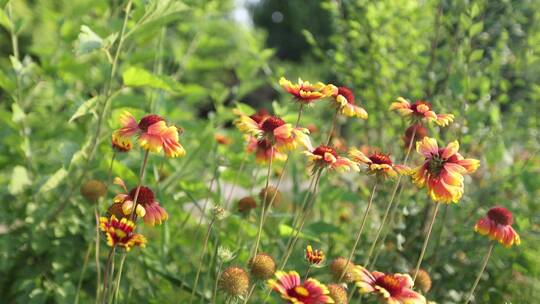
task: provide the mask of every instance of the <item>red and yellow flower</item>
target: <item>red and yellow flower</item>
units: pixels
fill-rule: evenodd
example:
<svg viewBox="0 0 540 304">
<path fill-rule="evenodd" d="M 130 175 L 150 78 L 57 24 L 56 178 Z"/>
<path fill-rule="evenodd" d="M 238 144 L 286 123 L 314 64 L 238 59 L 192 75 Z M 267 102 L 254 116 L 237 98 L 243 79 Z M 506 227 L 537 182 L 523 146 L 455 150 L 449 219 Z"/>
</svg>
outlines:
<svg viewBox="0 0 540 304">
<path fill-rule="evenodd" d="M 146 239 L 143 235 L 133 232 L 135 228 L 135 224 L 131 221 L 126 218 L 119 220 L 113 214 L 110 218 L 102 217 L 100 219 L 100 230 L 104 232 L 107 238 L 107 244 L 112 247 L 117 246 L 124 247 L 128 252 L 133 247 L 145 247 L 146 243 Z"/>
<path fill-rule="evenodd" d="M 331 84 L 325 84 L 321 82 L 315 83 L 317 84 L 312 84 L 299 78 L 297 83 L 293 83 L 282 76 L 278 83 L 289 93 L 292 94 L 297 101 L 303 104 L 310 104 L 315 101 L 319 99 L 328 97 L 333 96 L 338 93 L 338 88 Z"/>
<path fill-rule="evenodd" d="M 308 166 L 314 170 L 319 169 L 326 169 L 335 170 L 340 172 L 347 171 L 359 171 L 357 164 L 345 157 L 339 156 L 336 150 L 329 146 L 324 145 L 320 145 L 314 149 L 304 151 L 304 153 L 308 158 L 309 161 Z"/>
<path fill-rule="evenodd" d="M 291 271 L 287 273 L 279 270 L 276 274 L 277 280 L 271 279 L 267 281 L 270 288 L 280 294 L 281 298 L 285 300 L 289 303 L 298 304 L 316 304 L 335 303 L 329 295 L 329 291 L 327 287 L 319 282 L 318 280 L 311 278 L 302 283 L 299 275 L 296 271 Z"/>
<path fill-rule="evenodd" d="M 416 143 L 416 151 L 425 157 L 424 163 L 420 166 L 413 170 L 412 178 L 414 183 L 420 187 L 427 186 L 429 196 L 435 201 L 448 203 L 451 202 L 457 203 L 462 196 L 464 191 L 463 175 L 472 173 L 476 171 L 480 164 L 479 160 L 473 159 L 465 159 L 462 155 L 458 153 L 459 147 L 459 143 L 456 141 L 451 142 L 444 148 L 438 148 L 437 141 L 433 138 L 425 137 Z"/>
<path fill-rule="evenodd" d="M 115 178 L 114 183 L 123 187 L 125 193 L 122 193 L 115 196 L 114 203 L 121 204 L 123 213 L 128 216 L 132 213 L 134 208 L 136 208 L 136 214 L 141 217 L 143 217 L 145 223 L 153 226 L 156 224 L 160 224 L 168 218 L 168 214 L 164 208 L 155 200 L 155 196 L 153 192 L 150 188 L 144 186 L 140 186 L 139 193 L 137 199 L 137 206 L 134 207 L 134 203 L 135 195 L 137 191 L 137 186 L 128 192 L 126 185 L 120 178 Z"/>
<path fill-rule="evenodd" d="M 513 222 L 513 215 L 509 210 L 503 207 L 497 206 L 489 210 L 486 217 L 481 218 L 474 227 L 475 231 L 482 235 L 487 235 L 491 239 L 497 241 L 507 248 L 511 247 L 514 245 L 519 245 L 521 241 L 519 236 L 512 226 Z"/>
<path fill-rule="evenodd" d="M 398 97 L 396 102 L 391 103 L 390 110 L 396 110 L 403 116 L 409 118 L 414 122 L 421 122 L 422 120 L 426 120 L 430 122 L 434 121 L 437 125 L 444 127 L 451 123 L 454 119 L 454 114 L 436 114 L 432 109 L 431 103 L 424 101 L 419 100 L 413 103 L 411 103 L 402 97 Z"/>
<path fill-rule="evenodd" d="M 375 294 L 381 303 L 394 304 L 426 304 L 426 299 L 420 294 L 412 290 L 414 282 L 408 274 L 387 274 L 375 271 L 371 272 L 360 266 L 356 266 L 354 270 L 355 276 L 355 283 L 362 294 Z"/>
<path fill-rule="evenodd" d="M 372 174 L 384 178 L 391 177 L 395 177 L 399 174 L 403 174 L 408 175 L 410 172 L 410 168 L 406 166 L 402 165 L 394 165 L 391 159 L 389 154 L 384 154 L 380 152 L 375 152 L 367 156 L 362 152 L 356 148 L 352 148 L 349 152 L 349 156 L 354 162 L 367 165 L 368 170 L 368 174 Z"/>
<path fill-rule="evenodd" d="M 114 131 L 112 137 L 113 146 L 118 150 L 129 150 L 132 146 L 132 137 L 138 136 L 137 140 L 140 146 L 144 149 L 151 152 L 160 152 L 162 149 L 168 157 L 180 157 L 185 155 L 185 151 L 179 142 L 178 128 L 174 126 L 168 126 L 163 118 L 154 114 L 144 116 L 138 123 L 130 112 L 125 111 L 120 117 L 121 128 Z"/>
<path fill-rule="evenodd" d="M 339 113 L 345 116 L 352 117 L 357 117 L 363 119 L 368 119 L 368 114 L 365 109 L 356 104 L 355 97 L 351 90 L 346 87 L 342 86 L 337 88 L 338 89 L 333 96 L 334 97 L 334 101 L 339 110 Z"/>
<path fill-rule="evenodd" d="M 263 138 L 259 140 L 251 137 L 248 142 L 246 150 L 250 153 L 255 153 L 256 161 L 262 163 L 267 163 L 272 157 L 272 161 L 283 161 L 287 158 L 286 154 L 280 152 L 276 149 L 273 149 L 271 144 L 269 140 Z"/>
<path fill-rule="evenodd" d="M 311 245 L 306 246 L 305 254 L 305 258 L 307 262 L 311 265 L 320 265 L 324 259 L 325 257 L 324 253 L 321 251 L 316 249 L 314 250 Z"/>
<path fill-rule="evenodd" d="M 235 122 L 235 124 L 240 131 L 252 136 L 258 141 L 265 140 L 273 147 L 280 151 L 297 149 L 298 145 L 307 148 L 311 147 L 311 143 L 308 134 L 310 133 L 307 129 L 299 127 L 295 128 L 290 124 L 284 122 L 281 118 L 274 116 L 269 116 L 261 118 L 257 117 L 253 118 L 251 116 L 241 115 Z"/>
</svg>

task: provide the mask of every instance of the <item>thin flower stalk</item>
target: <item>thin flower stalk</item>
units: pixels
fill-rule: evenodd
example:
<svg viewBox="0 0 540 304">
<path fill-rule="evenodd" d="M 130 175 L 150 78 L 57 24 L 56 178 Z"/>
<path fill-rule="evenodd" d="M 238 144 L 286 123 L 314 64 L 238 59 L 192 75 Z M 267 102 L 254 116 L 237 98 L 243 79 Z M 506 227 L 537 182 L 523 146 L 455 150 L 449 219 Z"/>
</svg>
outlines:
<svg viewBox="0 0 540 304">
<path fill-rule="evenodd" d="M 203 263 L 206 250 L 208 244 L 212 229 L 216 219 L 217 218 L 213 217 L 209 224 L 204 238 L 203 245 L 199 258 L 199 262 L 194 282 L 192 288 L 192 292 L 190 296 L 190 300 L 189 303 L 192 303 L 194 298 L 195 292 L 196 292 L 202 266 Z"/>
<path fill-rule="evenodd" d="M 127 255 L 122 255 L 119 267 L 118 273 L 116 279 L 115 288 L 113 294 L 113 303 L 117 303 L 118 302 L 119 292 L 121 280 L 123 269 L 124 263 L 127 257 Z"/>
<path fill-rule="evenodd" d="M 96 299 L 99 299 L 99 293 L 100 289 L 99 286 L 101 286 L 101 273 L 100 252 L 100 217 L 97 202 L 94 211 L 95 219 L 96 223 L 95 232 L 95 251 L 96 273 L 96 283 L 98 287 L 96 289 Z"/>
<path fill-rule="evenodd" d="M 257 256 L 257 252 L 259 247 L 261 235 L 262 235 L 262 231 L 266 214 L 266 208 L 267 204 L 266 204 L 268 192 L 269 191 L 265 191 L 261 206 L 261 212 L 260 216 L 259 225 L 256 238 L 252 252 L 254 253 L 250 256 L 253 257 Z M 263 189 L 268 189 L 270 181 L 271 170 L 273 161 L 273 153 L 271 153 L 271 156 L 269 160 L 266 179 L 265 188 Z M 268 209 L 270 209 L 272 204 L 268 204 Z M 275 147 L 270 148 L 273 150 L 274 148 Z"/>
<path fill-rule="evenodd" d="M 329 131 L 326 143 L 327 146 L 330 145 L 331 140 L 337 124 L 337 120 L 339 112 L 339 108 L 338 108 L 335 113 L 333 119 L 332 125 Z"/>
<path fill-rule="evenodd" d="M 78 304 L 82 285 L 83 278 L 87 267 L 93 243 L 94 242 L 89 242 L 88 246 L 83 263 L 83 265 L 80 276 L 78 281 L 76 294 L 74 304 Z M 96 289 L 99 290 L 99 288 Z"/>
<path fill-rule="evenodd" d="M 221 260 L 218 265 L 218 268 L 216 273 L 216 277 L 212 293 L 212 304 L 215 304 L 216 302 L 218 286 L 218 281 L 220 281 L 216 278 L 219 278 L 221 273 L 223 263 Z"/>
<path fill-rule="evenodd" d="M 338 282 L 342 282 L 341 281 L 347 272 L 348 268 L 355 253 L 365 226 L 366 221 L 369 214 L 377 188 L 379 180 L 379 178 L 377 178 L 374 184 L 372 189 L 370 198 L 362 219 L 360 227 L 357 233 L 355 241 L 344 268 L 339 278 Z"/>
<path fill-rule="evenodd" d="M 433 212 L 432 216 L 428 229 L 423 245 L 421 252 L 416 265 L 413 277 L 413 281 L 416 281 L 417 276 L 422 262 L 429 242 L 431 234 L 437 214 L 441 203 L 437 202 L 435 202 L 435 208 Z"/>
<path fill-rule="evenodd" d="M 231 188 L 226 199 L 224 207 L 229 208 L 232 197 L 237 185 L 237 181 L 241 173 L 243 172 L 245 165 L 247 159 L 248 153 L 244 151 L 244 154 L 239 168 L 236 173 L 232 182 Z"/>
<path fill-rule="evenodd" d="M 109 281 L 109 275 L 113 268 L 112 266 L 112 262 L 115 251 L 116 246 L 112 246 L 109 251 L 108 257 L 107 259 L 105 271 L 104 275 L 103 284 L 102 303 L 104 304 L 108 303 L 108 290 L 109 284 L 108 279 Z"/>
<path fill-rule="evenodd" d="M 486 268 L 490 258 L 493 249 L 496 241 L 492 241 L 489 246 L 488 250 L 484 258 L 480 271 L 479 271 L 475 281 L 467 297 L 466 296 L 466 300 L 465 304 L 469 304 L 472 299 L 476 288 Z"/>
<path fill-rule="evenodd" d="M 393 206 L 393 202 L 396 197 L 397 192 L 401 183 L 402 175 L 399 175 L 396 182 L 390 199 L 387 205 L 382 219 L 378 229 L 376 235 L 368 252 L 368 254 L 364 263 L 367 266 L 375 250 L 382 231 L 387 223 L 388 216 Z M 403 165 L 406 166 L 410 155 L 416 134 L 417 128 L 414 128 L 412 134 L 411 139 L 408 146 L 407 151 L 404 158 Z M 387 225 L 392 226 L 391 222 Z"/>
<path fill-rule="evenodd" d="M 284 269 L 290 257 L 305 223 L 306 219 L 311 212 L 312 207 L 315 202 L 319 188 L 319 184 L 320 178 L 322 174 L 322 170 L 319 170 L 316 174 L 316 176 L 313 188 L 311 198 L 301 216 L 298 229 L 296 231 L 293 237 L 291 237 L 291 242 L 289 247 L 287 250 L 282 262 L 280 264 L 279 270 Z"/>
</svg>

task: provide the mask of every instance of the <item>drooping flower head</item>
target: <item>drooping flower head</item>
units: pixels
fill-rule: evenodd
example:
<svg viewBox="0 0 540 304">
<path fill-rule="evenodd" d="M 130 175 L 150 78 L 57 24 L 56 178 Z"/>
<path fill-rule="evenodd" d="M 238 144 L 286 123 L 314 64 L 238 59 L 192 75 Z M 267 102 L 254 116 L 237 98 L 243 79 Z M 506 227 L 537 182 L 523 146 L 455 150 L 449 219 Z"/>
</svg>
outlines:
<svg viewBox="0 0 540 304">
<path fill-rule="evenodd" d="M 311 147 L 309 136 L 308 137 L 309 132 L 307 129 L 298 127 L 294 128 L 291 124 L 286 123 L 280 118 L 276 116 L 268 116 L 261 118 L 257 116 L 253 119 L 252 117 L 245 115 L 241 115 L 235 122 L 235 124 L 240 131 L 252 136 L 257 142 L 263 145 L 262 149 L 269 144 L 271 149 L 273 148 L 280 151 L 293 150 L 300 146 L 307 148 Z"/>
<path fill-rule="evenodd" d="M 310 265 L 314 265 L 317 266 L 321 264 L 325 257 L 324 253 L 321 250 L 313 249 L 311 245 L 307 245 L 305 252 L 305 259 Z"/>
<path fill-rule="evenodd" d="M 164 208 L 155 200 L 155 196 L 152 190 L 145 186 L 140 186 L 137 202 L 136 213 L 138 216 L 143 217 L 145 223 L 153 226 L 156 224 L 160 224 L 168 218 L 168 215 Z M 124 181 L 119 178 L 115 178 L 114 183 L 121 186 L 125 192 L 115 196 L 114 203 L 121 204 L 124 214 L 128 216 L 133 212 L 135 195 L 137 191 L 137 187 L 135 187 L 129 191 L 128 191 Z"/>
<path fill-rule="evenodd" d="M 464 191 L 463 175 L 472 173 L 476 171 L 480 164 L 479 160 L 473 159 L 465 159 L 462 155 L 458 153 L 459 147 L 459 143 L 456 141 L 451 142 L 444 148 L 438 148 L 437 141 L 433 138 L 425 137 L 416 143 L 416 151 L 425 157 L 424 163 L 420 166 L 413 170 L 412 178 L 414 183 L 420 187 L 427 186 L 429 196 L 435 201 L 448 203 L 451 202 L 457 203 L 462 196 Z"/>
<path fill-rule="evenodd" d="M 256 138 L 251 137 L 248 142 L 246 149 L 247 152 L 255 154 L 255 158 L 258 163 L 265 163 L 269 162 L 272 157 L 272 162 L 278 161 L 282 161 L 286 160 L 287 156 L 282 152 L 278 151 L 278 149 L 273 149 L 270 141 L 264 138 L 259 140 L 255 139 Z"/>
<path fill-rule="evenodd" d="M 402 138 L 404 142 L 404 148 L 407 149 L 409 148 L 409 145 L 413 144 L 417 141 L 422 139 L 428 135 L 428 130 L 424 127 L 422 123 L 414 123 L 407 128 Z M 413 139 L 413 135 L 414 133 L 414 137 Z"/>
<path fill-rule="evenodd" d="M 367 165 L 368 174 L 375 175 L 382 178 L 395 177 L 399 174 L 409 174 L 410 170 L 407 166 L 401 165 L 395 165 L 390 157 L 390 155 L 379 152 L 375 152 L 367 156 L 362 152 L 359 149 L 353 148 L 349 151 L 349 155 L 352 160 L 357 163 Z"/>
<path fill-rule="evenodd" d="M 128 251 L 130 251 L 131 247 L 145 247 L 146 239 L 143 235 L 133 232 L 135 228 L 135 224 L 131 221 L 126 218 L 119 220 L 113 214 L 110 218 L 102 217 L 100 219 L 100 230 L 104 232 L 107 238 L 107 242 L 108 246 L 119 246 L 124 248 Z"/>
<path fill-rule="evenodd" d="M 442 127 L 446 126 L 451 123 L 454 119 L 454 114 L 436 114 L 432 109 L 431 103 L 424 101 L 419 100 L 413 103 L 411 103 L 402 97 L 398 97 L 396 102 L 391 103 L 390 110 L 396 110 L 403 116 L 409 118 L 413 122 L 420 122 L 424 120 L 430 122 L 434 121 L 438 125 Z"/>
<path fill-rule="evenodd" d="M 317 100 L 335 95 L 339 89 L 337 87 L 331 84 L 325 84 L 321 82 L 315 83 L 317 84 L 312 84 L 299 78 L 297 83 L 295 84 L 283 77 L 280 78 L 279 83 L 288 93 L 292 94 L 297 101 L 303 104 L 310 104 Z"/>
<path fill-rule="evenodd" d="M 339 156 L 336 150 L 329 146 L 324 145 L 320 145 L 314 149 L 303 152 L 308 158 L 309 162 L 308 166 L 312 168 L 312 170 L 323 169 L 327 169 L 339 171 L 341 172 L 346 171 L 359 171 L 358 166 L 352 161 L 345 157 Z"/>
<path fill-rule="evenodd" d="M 268 284 L 272 290 L 280 294 L 281 298 L 285 300 L 289 303 L 298 304 L 316 304 L 335 303 L 330 296 L 328 288 L 317 280 L 309 277 L 305 282 L 302 283 L 299 275 L 296 271 L 291 271 L 287 273 L 279 270 L 276 274 L 277 280 L 268 280 Z"/>
<path fill-rule="evenodd" d="M 408 274 L 387 274 L 375 271 L 371 272 L 360 266 L 356 266 L 354 270 L 355 272 L 355 283 L 361 293 L 366 294 L 372 294 L 376 295 L 381 303 L 394 304 L 426 304 L 426 299 L 420 294 L 412 290 L 414 282 Z"/>
<path fill-rule="evenodd" d="M 137 141 L 142 148 L 148 151 L 159 153 L 162 149 L 168 157 L 180 157 L 185 155 L 185 151 L 179 142 L 178 128 L 174 126 L 168 126 L 163 118 L 154 114 L 144 116 L 138 123 L 130 112 L 124 111 L 120 117 L 121 128 L 114 131 L 112 137 L 113 147 L 120 151 L 123 149 L 128 151 L 132 146 L 132 137 L 138 136 Z"/>
<path fill-rule="evenodd" d="M 335 104 L 339 108 L 339 113 L 345 116 L 352 117 L 357 117 L 361 119 L 368 119 L 368 114 L 365 109 L 356 104 L 355 97 L 351 90 L 346 87 L 342 86 L 338 88 L 337 92 L 333 95 Z"/>
<path fill-rule="evenodd" d="M 497 241 L 507 248 L 511 247 L 514 245 L 519 245 L 521 241 L 519 236 L 512 226 L 513 222 L 513 216 L 511 212 L 503 207 L 497 206 L 490 209 L 485 217 L 481 218 L 474 227 L 475 231 L 482 235 L 487 235 L 491 239 Z"/>
</svg>

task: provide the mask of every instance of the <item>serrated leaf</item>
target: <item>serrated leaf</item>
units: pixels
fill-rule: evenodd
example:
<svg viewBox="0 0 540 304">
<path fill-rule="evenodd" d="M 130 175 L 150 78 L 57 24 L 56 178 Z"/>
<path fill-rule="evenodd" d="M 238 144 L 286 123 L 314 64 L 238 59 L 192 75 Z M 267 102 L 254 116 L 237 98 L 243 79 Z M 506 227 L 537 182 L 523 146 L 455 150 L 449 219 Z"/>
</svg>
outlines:
<svg viewBox="0 0 540 304">
<path fill-rule="evenodd" d="M 96 105 L 98 98 L 96 97 L 92 97 L 92 98 L 87 100 L 80 105 L 75 112 L 71 117 L 68 122 L 70 123 L 74 121 L 76 119 L 92 112 L 94 109 Z"/>
<path fill-rule="evenodd" d="M 12 173 L 10 182 L 8 186 L 8 191 L 13 195 L 15 195 L 21 193 L 24 189 L 32 184 L 32 182 L 25 167 L 19 166 L 15 166 Z"/>
<path fill-rule="evenodd" d="M 38 192 L 38 193 L 42 193 L 47 192 L 58 187 L 61 182 L 66 178 L 68 172 L 62 167 L 53 174 L 47 180 L 40 188 Z"/>
</svg>

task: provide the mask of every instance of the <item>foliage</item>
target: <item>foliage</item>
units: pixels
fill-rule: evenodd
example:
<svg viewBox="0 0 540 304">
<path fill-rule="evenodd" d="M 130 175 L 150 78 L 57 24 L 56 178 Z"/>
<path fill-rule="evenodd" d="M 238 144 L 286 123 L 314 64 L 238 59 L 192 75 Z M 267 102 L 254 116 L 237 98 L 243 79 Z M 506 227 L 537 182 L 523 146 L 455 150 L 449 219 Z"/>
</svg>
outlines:
<svg viewBox="0 0 540 304">
<path fill-rule="evenodd" d="M 431 274 L 435 285 L 427 297 L 441 303 L 462 303 L 489 242 L 472 231 L 475 222 L 492 205 L 501 204 L 512 210 L 523 244 L 510 250 L 497 248 L 476 293 L 478 303 L 533 303 L 540 295 L 540 236 L 538 196 L 540 192 L 539 128 L 540 94 L 540 1 L 335 1 L 320 1 L 321 14 L 330 16 L 323 40 L 303 22 L 294 23 L 294 33 L 303 33 L 307 50 L 299 62 L 282 62 L 265 43 L 266 34 L 262 29 L 239 26 L 231 16 L 235 1 L 211 0 L 134 0 L 129 18 L 124 19 L 128 1 L 81 0 L 75 1 L 0 1 L 0 67 L 0 181 L 4 186 L 0 193 L 5 208 L 0 214 L 0 296 L 6 303 L 73 303 L 81 277 L 80 303 L 92 302 L 96 288 L 96 265 L 92 256 L 84 273 L 82 265 L 94 237 L 94 206 L 79 194 L 80 183 L 93 177 L 106 182 L 113 152 L 110 146 L 111 131 L 117 128 L 120 112 L 128 109 L 138 117 L 145 113 L 158 113 L 183 129 L 181 141 L 188 154 L 180 160 L 151 155 L 145 183 L 155 185 L 157 196 L 169 213 L 169 220 L 159 227 L 138 226 L 150 241 L 146 249 L 132 251 L 128 256 L 119 302 L 187 302 L 190 296 L 208 217 L 199 220 L 205 200 L 218 205 L 227 201 L 232 184 L 239 184 L 232 203 L 246 194 L 257 194 L 265 181 L 265 168 L 249 156 L 242 171 L 244 139 L 231 125 L 234 108 L 267 108 L 294 124 L 297 108 L 276 84 L 281 75 L 348 85 L 371 116 L 367 121 L 340 119 L 337 133 L 351 146 L 377 146 L 400 160 L 405 155 L 401 138 L 407 124 L 387 107 L 398 96 L 431 101 L 442 112 L 456 114 L 456 122 L 444 130 L 432 126 L 429 133 L 443 142 L 458 139 L 467 155 L 481 160 L 481 169 L 466 181 L 466 192 L 459 204 L 442 209 L 424 265 Z M 370 177 L 323 175 L 314 214 L 308 221 L 288 268 L 304 271 L 303 250 L 308 243 L 324 250 L 328 258 L 347 255 L 373 185 Z M 402 186 L 403 193 L 376 267 L 388 272 L 409 272 L 417 259 L 431 207 L 424 192 L 407 181 Z M 213 228 L 197 293 L 203 304 L 210 296 L 218 271 L 217 249 L 222 245 L 236 254 L 230 265 L 245 265 L 257 230 L 257 215 L 242 216 L 231 207 L 231 215 Z M 263 234 L 262 251 L 281 257 L 292 229 L 288 224 L 306 192 L 308 177 L 303 154 L 293 154 L 284 179 L 282 204 L 272 212 Z M 355 260 L 362 264 L 394 185 L 387 181 L 379 191 Z M 301 124 L 317 126 L 312 142 L 323 142 L 330 128 L 333 112 L 324 101 L 307 110 Z M 137 152 L 116 155 L 111 176 L 120 176 L 130 185 L 136 184 L 142 156 Z M 102 214 L 119 188 L 112 186 L 98 207 Z M 293 0 L 289 17 L 309 20 Z M 322 282 L 331 280 L 326 266 L 312 271 Z M 218 145 L 214 139 L 216 132 L 230 137 L 232 145 Z M 264 297 L 265 291 L 259 287 L 257 296 Z M 416 155 L 410 162 L 420 164 Z M 282 163 L 273 165 L 278 173 Z"/>
</svg>

